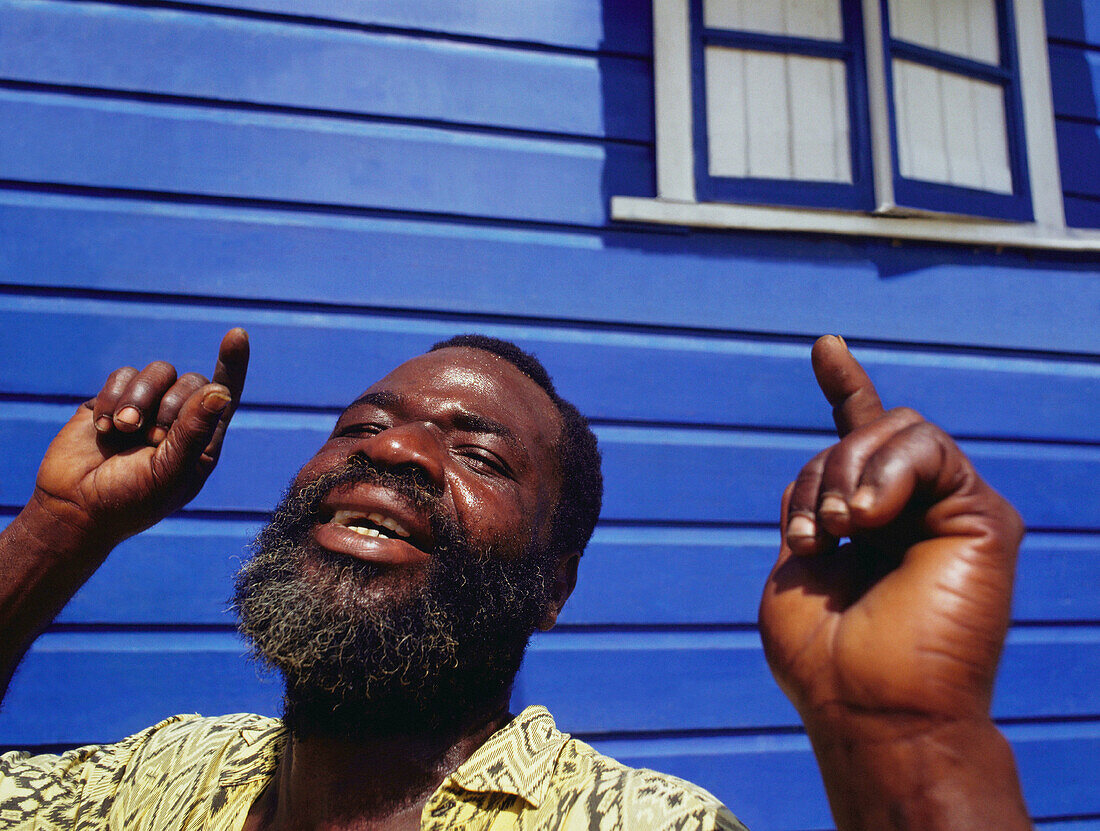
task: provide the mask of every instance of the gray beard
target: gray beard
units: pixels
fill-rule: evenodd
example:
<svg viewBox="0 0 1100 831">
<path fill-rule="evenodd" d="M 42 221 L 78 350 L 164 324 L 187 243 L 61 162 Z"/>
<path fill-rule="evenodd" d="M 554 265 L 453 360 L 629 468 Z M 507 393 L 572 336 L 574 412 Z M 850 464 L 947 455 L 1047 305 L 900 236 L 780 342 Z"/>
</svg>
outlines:
<svg viewBox="0 0 1100 831">
<path fill-rule="evenodd" d="M 439 509 L 437 495 L 414 474 L 383 472 L 353 458 L 345 468 L 321 476 L 304 486 L 290 490 L 252 546 L 253 555 L 237 574 L 233 605 L 240 615 L 240 632 L 252 642 L 254 657 L 285 677 L 284 720 L 294 736 L 330 735 L 349 738 L 447 730 L 482 714 L 507 695 L 529 640 L 546 607 L 553 570 L 549 552 L 527 550 L 518 540 L 508 553 L 473 549 L 462 529 Z M 400 492 L 429 513 L 436 547 L 425 566 L 382 567 L 321 549 L 310 537 L 322 498 L 333 488 L 357 482 L 375 482 Z"/>
</svg>

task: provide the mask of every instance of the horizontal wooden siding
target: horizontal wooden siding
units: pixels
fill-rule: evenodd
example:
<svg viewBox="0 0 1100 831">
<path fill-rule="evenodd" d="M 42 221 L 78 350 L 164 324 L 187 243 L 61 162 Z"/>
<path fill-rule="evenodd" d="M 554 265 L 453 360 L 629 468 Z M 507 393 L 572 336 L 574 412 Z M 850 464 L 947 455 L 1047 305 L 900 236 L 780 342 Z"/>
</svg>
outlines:
<svg viewBox="0 0 1100 831">
<path fill-rule="evenodd" d="M 592 418 L 604 451 L 608 487 L 604 515 L 559 628 L 534 640 L 513 703 L 548 703 L 563 727 L 626 761 L 679 773 L 713 790 L 755 829 L 823 829 L 831 823 L 811 754 L 793 711 L 769 679 L 754 626 L 759 588 L 775 554 L 778 493 L 807 457 L 829 442 L 830 418 L 808 368 L 808 346 L 819 332 L 842 331 L 875 377 L 888 404 L 912 404 L 958 436 L 988 478 L 1017 504 L 1032 529 L 1022 552 L 1014 619 L 993 710 L 1016 749 L 1030 805 L 1040 827 L 1071 831 L 1100 828 L 1100 698 L 1100 603 L 1091 587 L 1100 577 L 1100 264 L 1094 259 L 869 241 L 611 226 L 609 196 L 654 194 L 650 8 L 633 0 L 554 0 L 535 4 L 270 0 L 165 7 L 149 4 L 0 0 L 0 454 L 0 523 L 28 497 L 38 459 L 53 433 L 114 367 L 162 357 L 206 372 L 221 332 L 240 323 L 252 332 L 254 361 L 245 400 L 218 470 L 194 504 L 117 551 L 31 650 L 0 719 L 0 744 L 49 747 L 115 739 L 176 711 L 278 711 L 279 685 L 248 662 L 225 605 L 233 572 L 286 482 L 324 437 L 342 406 L 392 365 L 455 333 L 474 330 L 512 339 L 543 357 L 563 393 Z M 1100 2 L 1077 0 L 1047 6 L 1067 209 L 1074 224 L 1097 227 L 1095 167 L 1066 161 L 1095 141 L 1097 104 L 1080 79 L 1094 77 Z"/>
</svg>

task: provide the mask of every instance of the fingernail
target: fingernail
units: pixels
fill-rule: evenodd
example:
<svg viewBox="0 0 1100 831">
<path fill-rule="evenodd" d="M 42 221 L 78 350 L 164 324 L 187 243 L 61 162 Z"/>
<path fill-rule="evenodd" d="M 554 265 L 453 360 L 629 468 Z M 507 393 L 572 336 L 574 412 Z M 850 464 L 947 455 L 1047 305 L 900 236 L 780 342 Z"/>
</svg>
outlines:
<svg viewBox="0 0 1100 831">
<path fill-rule="evenodd" d="M 141 415 L 138 409 L 132 406 L 125 407 L 115 415 L 115 419 L 125 425 L 134 426 L 140 424 L 141 419 Z"/>
<path fill-rule="evenodd" d="M 102 415 L 95 420 L 94 426 L 98 433 L 107 433 L 112 429 L 113 423 L 110 417 Z"/>
<path fill-rule="evenodd" d="M 848 505 L 844 499 L 834 494 L 828 494 L 823 497 L 819 509 L 819 514 L 827 514 L 845 518 L 849 516 L 849 510 Z"/>
<path fill-rule="evenodd" d="M 796 515 L 790 519 L 787 528 L 787 534 L 788 538 L 814 538 L 816 534 L 816 526 L 813 520 L 808 517 L 801 515 Z"/>
<path fill-rule="evenodd" d="M 848 347 L 845 340 L 840 334 L 834 336 L 841 342 L 841 344 L 847 349 L 849 348 Z"/>
<path fill-rule="evenodd" d="M 232 400 L 230 396 L 224 393 L 217 391 L 210 391 L 204 395 L 201 403 L 204 409 L 213 414 L 222 412 Z"/>
<path fill-rule="evenodd" d="M 855 493 L 849 501 L 850 508 L 860 511 L 867 511 L 873 506 L 875 495 L 874 489 L 868 485 L 864 485 L 859 487 Z"/>
<path fill-rule="evenodd" d="M 156 426 L 149 432 L 149 441 L 153 444 L 158 444 L 166 438 L 168 432 L 164 427 Z"/>
</svg>

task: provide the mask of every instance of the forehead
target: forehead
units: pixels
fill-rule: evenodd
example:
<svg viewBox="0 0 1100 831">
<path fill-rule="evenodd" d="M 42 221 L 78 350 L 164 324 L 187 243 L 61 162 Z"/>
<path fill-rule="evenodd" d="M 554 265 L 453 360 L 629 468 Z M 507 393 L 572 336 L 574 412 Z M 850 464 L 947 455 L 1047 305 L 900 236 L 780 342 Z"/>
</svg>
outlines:
<svg viewBox="0 0 1100 831">
<path fill-rule="evenodd" d="M 400 365 L 369 388 L 364 394 L 384 392 L 395 394 L 405 405 L 418 411 L 408 416 L 428 420 L 462 414 L 484 417 L 505 425 L 532 451 L 544 450 L 550 454 L 556 449 L 561 429 L 561 419 L 556 407 L 542 388 L 508 361 L 487 351 L 465 347 L 448 347 L 416 357 Z"/>
</svg>

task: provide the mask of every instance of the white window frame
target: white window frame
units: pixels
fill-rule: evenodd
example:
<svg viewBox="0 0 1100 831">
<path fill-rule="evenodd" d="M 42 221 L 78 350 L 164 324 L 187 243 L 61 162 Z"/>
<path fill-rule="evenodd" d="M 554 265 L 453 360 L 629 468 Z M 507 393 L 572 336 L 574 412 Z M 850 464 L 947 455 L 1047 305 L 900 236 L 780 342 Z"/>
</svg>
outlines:
<svg viewBox="0 0 1100 831">
<path fill-rule="evenodd" d="M 821 233 L 936 241 L 987 246 L 1100 252 L 1100 231 L 1066 227 L 1056 144 L 1043 0 L 1014 0 L 1014 10 L 1027 163 L 1034 221 L 1023 223 L 935 213 L 900 207 L 894 202 L 890 131 L 885 74 L 880 0 L 862 0 L 876 209 L 869 212 L 702 202 L 696 201 L 691 70 L 690 0 L 653 0 L 657 198 L 615 196 L 610 203 L 613 220 L 723 229 Z"/>
</svg>

